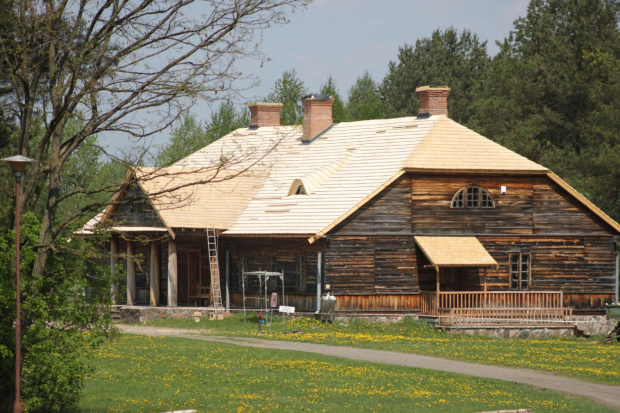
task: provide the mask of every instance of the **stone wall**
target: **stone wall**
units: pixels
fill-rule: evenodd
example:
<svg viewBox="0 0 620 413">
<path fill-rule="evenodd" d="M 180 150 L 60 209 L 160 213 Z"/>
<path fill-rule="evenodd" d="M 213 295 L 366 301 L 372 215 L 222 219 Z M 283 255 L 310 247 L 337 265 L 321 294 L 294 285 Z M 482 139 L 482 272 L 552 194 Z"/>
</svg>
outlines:
<svg viewBox="0 0 620 413">
<path fill-rule="evenodd" d="M 587 334 L 608 334 L 612 327 L 616 322 L 616 320 L 607 319 L 607 317 L 602 315 L 596 315 L 582 316 L 576 315 L 572 317 L 575 322 L 575 325 L 582 331 Z"/>
<path fill-rule="evenodd" d="M 177 308 L 138 306 L 123 306 L 119 308 L 120 314 L 120 318 L 122 322 L 131 323 L 141 323 L 163 319 L 190 319 L 194 318 L 194 312 L 200 312 L 201 317 L 210 317 L 214 314 L 214 310 L 211 308 L 199 307 L 187 307 Z"/>
<path fill-rule="evenodd" d="M 506 326 L 494 327 L 448 327 L 444 329 L 449 333 L 454 334 L 466 334 L 478 336 L 485 336 L 501 338 L 529 338 L 562 337 L 569 337 L 574 335 L 574 328 L 571 326 L 549 327 L 510 327 Z"/>
</svg>

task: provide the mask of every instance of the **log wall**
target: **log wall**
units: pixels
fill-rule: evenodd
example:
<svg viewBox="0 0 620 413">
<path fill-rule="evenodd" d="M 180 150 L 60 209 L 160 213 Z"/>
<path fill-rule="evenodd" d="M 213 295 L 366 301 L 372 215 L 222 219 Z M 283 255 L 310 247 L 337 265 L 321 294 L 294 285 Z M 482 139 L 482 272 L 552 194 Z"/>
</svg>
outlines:
<svg viewBox="0 0 620 413">
<path fill-rule="evenodd" d="M 574 199 L 564 190 L 545 176 L 531 176 L 443 175 L 417 174 L 413 176 L 411 189 L 412 229 L 416 235 L 485 235 L 513 234 L 526 235 L 530 234 L 547 235 L 582 235 L 586 236 L 599 235 L 614 235 L 613 229 Z M 451 208 L 452 198 L 459 189 L 470 184 L 479 185 L 488 191 L 495 202 L 495 208 Z M 507 186 L 506 194 L 501 194 L 500 186 Z"/>
<path fill-rule="evenodd" d="M 488 290 L 509 290 L 509 252 L 531 252 L 532 290 L 564 290 L 566 304 L 578 309 L 602 308 L 602 303 L 613 299 L 614 273 L 613 230 L 546 176 L 507 176 L 411 174 L 398 180 L 333 230 L 328 238 L 325 251 L 325 277 L 336 295 L 401 293 L 436 290 L 436 270 L 426 267 L 428 260 L 412 241 L 412 235 L 476 236 L 501 266 L 488 271 Z M 486 189 L 494 199 L 496 208 L 451 208 L 452 198 L 458 190 L 469 184 L 476 184 Z M 483 288 L 483 269 L 458 269 L 458 289 L 475 291 Z M 344 308 L 374 307 L 350 303 Z M 501 194 L 500 186 L 506 186 L 507 194 Z"/>
<path fill-rule="evenodd" d="M 225 250 L 229 249 L 231 262 L 230 277 L 231 304 L 241 307 L 243 304 L 239 294 L 242 290 L 241 275 L 242 271 L 267 271 L 284 272 L 284 280 L 285 294 L 290 297 L 290 303 L 301 311 L 314 311 L 316 295 L 317 253 L 323 251 L 324 245 L 323 240 L 319 240 L 311 245 L 306 238 L 262 238 L 220 237 L 220 257 L 221 285 L 225 286 Z M 258 292 L 259 284 L 257 277 L 247 277 L 246 282 L 246 295 L 254 295 Z M 273 278 L 268 282 L 268 292 L 282 292 L 282 285 L 279 278 Z"/>
<path fill-rule="evenodd" d="M 114 215 L 114 219 L 115 225 L 120 226 L 153 227 L 157 227 L 164 228 L 163 224 L 150 204 L 146 200 L 145 194 L 137 185 L 133 185 L 128 189 L 126 194 L 123 199 L 122 203 L 118 205 Z"/>
</svg>

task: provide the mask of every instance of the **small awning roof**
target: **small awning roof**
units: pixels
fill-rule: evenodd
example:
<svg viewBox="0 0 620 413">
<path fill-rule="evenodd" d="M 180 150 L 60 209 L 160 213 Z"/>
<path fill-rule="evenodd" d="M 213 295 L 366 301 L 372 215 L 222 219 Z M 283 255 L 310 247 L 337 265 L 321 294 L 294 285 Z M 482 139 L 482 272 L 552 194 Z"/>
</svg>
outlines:
<svg viewBox="0 0 620 413">
<path fill-rule="evenodd" d="M 496 267 L 498 264 L 479 241 L 476 237 L 451 237 L 415 236 L 414 238 L 416 243 L 427 257 L 433 266 L 440 267 Z"/>
</svg>

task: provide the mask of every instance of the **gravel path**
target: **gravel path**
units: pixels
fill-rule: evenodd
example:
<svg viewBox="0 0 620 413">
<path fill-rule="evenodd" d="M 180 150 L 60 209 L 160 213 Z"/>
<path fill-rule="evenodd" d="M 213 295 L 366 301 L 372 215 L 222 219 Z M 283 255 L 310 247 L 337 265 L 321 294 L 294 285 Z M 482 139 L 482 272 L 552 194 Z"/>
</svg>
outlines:
<svg viewBox="0 0 620 413">
<path fill-rule="evenodd" d="M 421 355 L 378 350 L 356 348 L 290 341 L 265 340 L 254 338 L 210 336 L 199 335 L 201 331 L 131 325 L 116 325 L 122 332 L 130 334 L 176 337 L 244 346 L 282 350 L 288 350 L 305 352 L 345 358 L 349 359 L 436 370 L 469 375 L 473 376 L 526 384 L 541 388 L 570 394 L 587 398 L 604 405 L 620 410 L 620 386 L 614 386 L 587 382 L 538 371 L 526 369 L 484 365 Z M 609 368 L 619 368 L 617 365 Z"/>
</svg>

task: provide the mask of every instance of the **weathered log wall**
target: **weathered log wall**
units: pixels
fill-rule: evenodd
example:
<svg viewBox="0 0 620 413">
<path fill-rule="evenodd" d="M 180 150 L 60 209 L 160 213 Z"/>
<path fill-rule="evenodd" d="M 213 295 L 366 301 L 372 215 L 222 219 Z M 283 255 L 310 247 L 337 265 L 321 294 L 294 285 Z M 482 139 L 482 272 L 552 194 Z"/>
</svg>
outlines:
<svg viewBox="0 0 620 413">
<path fill-rule="evenodd" d="M 310 306 L 316 295 L 317 265 L 317 253 L 323 251 L 324 245 L 323 240 L 319 240 L 311 245 L 305 237 L 297 238 L 282 238 L 276 237 L 262 238 L 220 237 L 220 264 L 222 284 L 224 287 L 225 263 L 225 252 L 228 248 L 230 255 L 230 292 L 242 292 L 241 271 L 267 271 L 284 272 L 284 280 L 285 294 L 292 296 L 298 295 L 296 307 L 302 309 Z M 258 277 L 247 277 L 246 282 L 246 290 L 248 294 L 257 293 L 259 286 Z M 278 278 L 273 278 L 268 285 L 269 292 L 281 292 L 283 286 Z M 242 306 L 243 303 L 236 299 L 231 297 L 231 304 Z M 316 307 L 306 309 L 310 311 Z"/>
<path fill-rule="evenodd" d="M 164 226 L 149 202 L 147 202 L 144 192 L 136 185 L 132 185 L 127 191 L 122 203 L 118 205 L 114 217 L 114 225 L 121 226 L 150 227 L 159 227 L 163 228 Z"/>
<path fill-rule="evenodd" d="M 546 176 L 525 176 L 443 175 L 415 174 L 412 180 L 412 230 L 417 235 L 498 235 L 513 234 L 526 235 L 530 234 L 547 235 L 613 235 L 613 230 Z M 495 202 L 496 208 L 451 208 L 452 198 L 459 189 L 470 184 L 479 185 L 489 192 Z M 506 194 L 501 194 L 500 186 L 506 186 Z"/>
<path fill-rule="evenodd" d="M 401 178 L 335 228 L 329 236 L 325 252 L 325 278 L 336 294 L 361 294 L 402 293 L 436 289 L 436 270 L 426 267 L 429 261 L 412 242 L 412 235 L 477 236 L 499 264 L 499 268 L 488 270 L 488 290 L 509 290 L 509 252 L 530 252 L 532 261 L 532 290 L 563 290 L 567 304 L 577 308 L 602 308 L 601 304 L 613 297 L 614 273 L 613 230 L 546 176 L 517 176 L 457 175 L 412 174 Z M 471 183 L 486 188 L 495 201 L 496 208 L 451 208 L 452 198 L 458 190 Z M 483 288 L 483 269 L 458 269 L 458 288 L 462 290 L 479 290 Z M 500 194 L 500 186 L 507 186 L 506 194 Z"/>
</svg>

